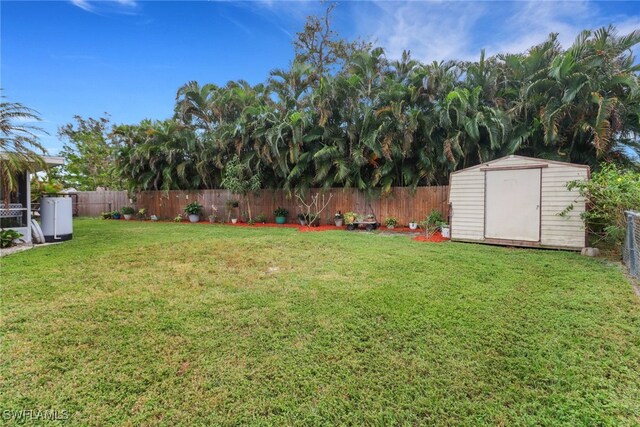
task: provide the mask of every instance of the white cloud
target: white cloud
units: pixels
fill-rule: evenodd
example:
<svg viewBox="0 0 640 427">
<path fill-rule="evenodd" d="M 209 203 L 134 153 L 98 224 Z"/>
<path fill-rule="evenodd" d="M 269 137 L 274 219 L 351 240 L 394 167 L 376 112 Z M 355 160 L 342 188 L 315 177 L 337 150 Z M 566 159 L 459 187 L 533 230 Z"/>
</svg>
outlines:
<svg viewBox="0 0 640 427">
<path fill-rule="evenodd" d="M 253 34 L 250 28 L 242 23 L 230 17 L 225 15 L 221 15 L 222 17 L 231 23 L 244 32 L 249 35 Z"/>
<path fill-rule="evenodd" d="M 636 30 L 640 30 L 640 16 L 636 17 L 623 17 L 615 23 L 619 34 L 624 35 L 628 34 Z"/>
<path fill-rule="evenodd" d="M 576 36 L 598 17 L 592 5 L 585 1 L 553 2 L 527 1 L 527 2 L 519 3 L 511 15 L 504 23 L 504 29 L 499 42 L 495 42 L 487 46 L 487 52 L 491 54 L 523 52 L 535 45 L 544 41 L 550 33 L 558 33 L 558 39 L 562 46 L 566 47 L 572 44 Z"/>
<path fill-rule="evenodd" d="M 71 0 L 71 3 L 76 6 L 86 11 L 92 12 L 93 8 L 90 4 L 88 0 Z"/>
<path fill-rule="evenodd" d="M 100 11 L 106 11 L 110 12 L 130 14 L 132 10 L 138 9 L 139 3 L 135 0 L 109 0 L 105 1 L 89 0 L 69 0 L 72 4 L 88 12 L 97 13 Z"/>
<path fill-rule="evenodd" d="M 250 12 L 261 19 L 266 21 L 285 36 L 291 40 L 294 36 L 295 32 L 300 31 L 306 19 L 309 15 L 322 14 L 326 6 L 322 2 L 304 0 L 296 1 L 274 0 L 257 0 L 253 1 L 236 1 L 231 3 L 234 7 Z M 234 20 L 226 16 L 222 16 L 249 34 L 251 29 Z"/>
<path fill-rule="evenodd" d="M 477 59 L 481 49 L 485 48 L 488 55 L 510 52 L 523 52 L 531 47 L 544 41 L 551 32 L 559 33 L 558 39 L 564 48 L 571 45 L 580 31 L 612 24 L 617 26 L 620 34 L 626 34 L 640 27 L 640 13 L 635 16 L 612 16 L 607 14 L 606 7 L 587 1 L 550 2 L 531 0 L 519 2 L 464 2 L 430 1 L 400 3 L 380 1 L 373 3 L 361 3 L 356 6 L 355 25 L 358 34 L 384 48 L 389 58 L 398 58 L 405 49 L 409 50 L 415 58 L 425 61 L 456 59 Z"/>
<path fill-rule="evenodd" d="M 473 3 L 415 2 L 406 3 L 384 2 L 375 2 L 373 12 L 369 7 L 357 13 L 357 23 L 360 34 L 366 39 L 374 40 L 375 44 L 384 47 L 388 57 L 397 59 L 405 49 L 410 51 L 415 58 L 427 61 L 460 58 L 469 54 L 471 46 L 473 27 L 490 5 L 481 2 Z"/>
</svg>

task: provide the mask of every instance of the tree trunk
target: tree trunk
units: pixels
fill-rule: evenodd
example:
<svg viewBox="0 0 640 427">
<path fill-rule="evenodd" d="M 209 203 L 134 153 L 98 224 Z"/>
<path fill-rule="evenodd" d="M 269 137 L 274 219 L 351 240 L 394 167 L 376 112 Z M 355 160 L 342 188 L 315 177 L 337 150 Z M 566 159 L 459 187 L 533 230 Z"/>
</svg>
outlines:
<svg viewBox="0 0 640 427">
<path fill-rule="evenodd" d="M 245 195 L 245 198 L 247 206 L 247 210 L 249 218 L 249 222 L 253 221 L 252 220 L 251 205 L 250 207 L 249 195 Z"/>
</svg>

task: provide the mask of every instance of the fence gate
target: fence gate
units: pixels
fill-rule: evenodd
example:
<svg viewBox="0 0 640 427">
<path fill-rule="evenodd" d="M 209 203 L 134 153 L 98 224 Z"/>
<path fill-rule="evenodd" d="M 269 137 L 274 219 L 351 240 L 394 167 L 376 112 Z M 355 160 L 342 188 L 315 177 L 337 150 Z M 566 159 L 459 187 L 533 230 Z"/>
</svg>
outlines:
<svg viewBox="0 0 640 427">
<path fill-rule="evenodd" d="M 624 247 L 623 252 L 623 262 L 629 269 L 631 275 L 637 278 L 640 278 L 640 212 L 629 211 L 626 212 L 627 220 L 627 227 Z"/>
</svg>

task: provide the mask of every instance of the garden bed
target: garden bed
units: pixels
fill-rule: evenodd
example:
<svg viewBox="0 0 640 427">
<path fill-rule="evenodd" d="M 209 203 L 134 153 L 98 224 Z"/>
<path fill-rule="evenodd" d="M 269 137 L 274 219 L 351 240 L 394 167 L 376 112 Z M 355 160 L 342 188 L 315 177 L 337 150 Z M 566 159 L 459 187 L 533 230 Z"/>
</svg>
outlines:
<svg viewBox="0 0 640 427">
<path fill-rule="evenodd" d="M 305 225 L 295 224 L 287 224 L 265 223 L 257 223 L 251 224 L 243 222 L 234 224 L 226 223 L 221 225 L 225 225 L 239 227 L 261 227 L 284 228 L 295 228 L 302 232 L 317 231 L 324 231 L 345 230 L 345 227 L 338 227 L 334 225 L 326 225 L 314 226 L 310 227 Z"/>
<path fill-rule="evenodd" d="M 441 232 L 437 232 L 432 235 L 433 236 L 428 237 L 423 234 L 420 235 L 413 238 L 414 241 L 423 242 L 440 243 L 449 241 L 449 239 L 442 236 Z"/>
<path fill-rule="evenodd" d="M 309 226 L 292 223 L 281 224 L 271 223 L 258 223 L 250 224 L 246 222 L 239 222 L 235 224 L 229 222 L 213 224 L 204 220 L 197 223 L 191 223 L 187 221 L 183 221 L 178 224 L 222 225 L 234 227 L 257 228 L 288 228 L 297 229 L 302 232 L 321 231 L 326 231 L 347 230 L 346 225 L 340 226 L 331 225 Z M 396 227 L 391 230 L 381 225 L 375 232 L 398 234 L 413 234 L 420 233 L 420 230 L 413 230 L 408 227 Z M 145 220 L 142 222 L 163 223 L 176 223 L 175 221 L 165 220 L 152 221 L 150 220 Z M 441 237 L 427 240 L 429 241 L 438 242 L 449 240 Z M 122 219 L 114 221 L 119 221 L 135 223 L 141 221 L 133 220 L 128 221 Z M 425 240 L 416 238 L 417 241 L 427 241 Z M 358 231 L 365 231 L 363 228 Z"/>
</svg>

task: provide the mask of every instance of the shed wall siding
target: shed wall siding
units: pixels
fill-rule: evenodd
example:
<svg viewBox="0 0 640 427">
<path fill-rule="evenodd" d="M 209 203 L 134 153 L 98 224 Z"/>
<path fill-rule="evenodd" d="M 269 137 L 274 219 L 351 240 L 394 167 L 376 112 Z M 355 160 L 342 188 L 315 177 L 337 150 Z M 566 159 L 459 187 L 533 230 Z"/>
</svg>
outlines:
<svg viewBox="0 0 640 427">
<path fill-rule="evenodd" d="M 549 168 L 544 168 L 542 172 L 542 196 L 541 203 L 542 207 L 541 228 L 541 244 L 547 246 L 556 246 L 576 248 L 582 248 L 585 244 L 585 226 L 580 216 L 585 210 L 585 201 L 575 189 L 570 191 L 566 188 L 566 184 L 571 181 L 588 179 L 588 173 L 587 169 L 555 164 L 549 164 Z M 564 216 L 557 215 L 571 204 L 575 207 Z"/>
<path fill-rule="evenodd" d="M 576 190 L 568 191 L 565 185 L 571 180 L 588 179 L 588 169 L 567 164 L 545 162 L 541 159 L 531 159 L 515 157 L 506 157 L 487 164 L 501 167 L 538 165 L 543 163 L 549 166 L 542 168 L 541 180 L 541 223 L 540 244 L 544 246 L 573 248 L 578 249 L 585 245 L 585 228 L 580 216 L 585 210 L 585 202 Z M 452 205 L 451 232 L 452 239 L 459 240 L 484 241 L 484 172 L 477 167 L 452 174 L 450 182 L 450 201 Z M 572 203 L 574 207 L 565 217 L 557 215 Z"/>
<path fill-rule="evenodd" d="M 477 169 L 456 174 L 451 176 L 450 189 L 450 202 L 453 208 L 452 213 L 452 220 L 451 235 L 453 239 L 483 240 L 484 236 L 484 173 Z"/>
</svg>

